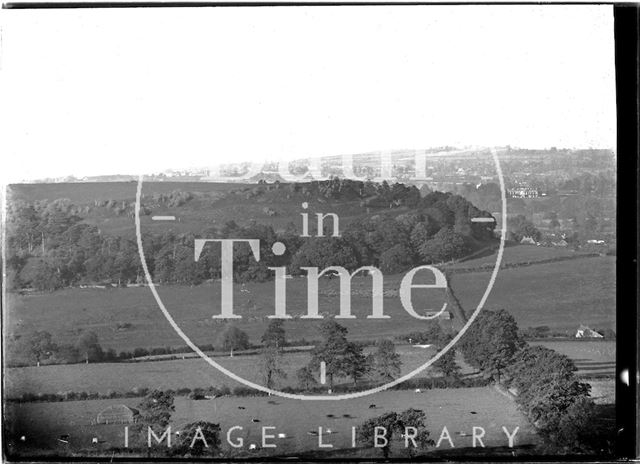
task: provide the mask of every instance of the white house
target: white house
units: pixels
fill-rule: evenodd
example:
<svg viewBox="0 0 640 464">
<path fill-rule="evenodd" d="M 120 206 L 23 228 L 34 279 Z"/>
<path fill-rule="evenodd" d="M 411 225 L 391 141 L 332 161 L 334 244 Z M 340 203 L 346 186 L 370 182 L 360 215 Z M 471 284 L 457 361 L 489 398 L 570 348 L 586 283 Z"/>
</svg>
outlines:
<svg viewBox="0 0 640 464">
<path fill-rule="evenodd" d="M 580 325 L 575 335 L 576 338 L 603 338 L 603 335 L 595 331 L 584 325 Z"/>
</svg>

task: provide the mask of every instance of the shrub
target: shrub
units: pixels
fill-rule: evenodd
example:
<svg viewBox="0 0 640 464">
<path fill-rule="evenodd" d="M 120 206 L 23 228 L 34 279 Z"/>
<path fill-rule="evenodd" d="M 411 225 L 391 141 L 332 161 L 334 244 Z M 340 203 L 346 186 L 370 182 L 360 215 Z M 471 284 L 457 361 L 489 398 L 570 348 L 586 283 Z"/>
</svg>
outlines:
<svg viewBox="0 0 640 464">
<path fill-rule="evenodd" d="M 195 389 L 195 390 L 191 392 L 188 396 L 189 399 L 194 400 L 201 400 L 205 399 L 205 396 L 201 389 Z"/>
</svg>

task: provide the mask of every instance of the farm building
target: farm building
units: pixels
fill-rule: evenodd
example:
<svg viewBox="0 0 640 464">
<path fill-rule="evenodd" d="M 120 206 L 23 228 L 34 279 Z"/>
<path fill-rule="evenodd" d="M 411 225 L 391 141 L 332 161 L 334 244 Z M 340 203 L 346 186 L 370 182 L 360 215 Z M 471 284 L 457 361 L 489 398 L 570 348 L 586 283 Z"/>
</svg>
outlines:
<svg viewBox="0 0 640 464">
<path fill-rule="evenodd" d="M 97 414 L 97 424 L 114 424 L 133 423 L 137 421 L 139 415 L 139 411 L 122 404 L 109 406 Z"/>
<path fill-rule="evenodd" d="M 536 198 L 539 196 L 539 192 L 537 189 L 529 187 L 518 187 L 516 188 L 508 189 L 507 193 L 509 197 L 514 198 Z"/>
<path fill-rule="evenodd" d="M 603 335 L 598 332 L 593 330 L 586 326 L 582 325 L 580 325 L 575 335 L 576 338 L 603 338 Z"/>
</svg>

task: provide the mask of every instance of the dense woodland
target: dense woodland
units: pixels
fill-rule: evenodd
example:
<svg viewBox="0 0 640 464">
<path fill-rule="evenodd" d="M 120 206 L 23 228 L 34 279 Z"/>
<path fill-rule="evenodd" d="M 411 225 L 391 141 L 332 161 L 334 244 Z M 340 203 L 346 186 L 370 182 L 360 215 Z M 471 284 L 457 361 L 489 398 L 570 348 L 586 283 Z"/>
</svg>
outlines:
<svg viewBox="0 0 640 464">
<path fill-rule="evenodd" d="M 286 266 L 291 274 L 299 274 L 301 266 L 343 266 L 351 271 L 363 265 L 373 265 L 388 273 L 396 273 L 419 264 L 439 263 L 462 257 L 493 239 L 493 224 L 471 222 L 471 218 L 491 216 L 460 196 L 449 193 L 432 192 L 421 198 L 418 189 L 400 184 L 376 184 L 333 179 L 328 181 L 305 184 L 292 184 L 287 188 L 339 200 L 361 199 L 362 217 L 341 230 L 340 237 L 330 237 L 333 228 L 330 217 L 325 222 L 326 237 L 302 238 L 294 223 L 277 233 L 272 226 L 251 221 L 243 226 L 229 220 L 221 227 L 210 227 L 198 233 L 177 234 L 171 231 L 161 234 L 143 233 L 142 241 L 147 263 L 155 281 L 161 283 L 195 284 L 220 277 L 220 247 L 213 245 L 206 246 L 199 261 L 194 260 L 194 238 L 244 238 L 259 239 L 261 243 L 261 261 L 256 263 L 248 246 L 238 244 L 234 250 L 234 279 L 239 282 L 269 280 L 273 274 L 267 267 Z M 69 200 L 59 199 L 54 201 L 12 202 L 8 215 L 8 266 L 13 275 L 12 288 L 34 288 L 40 290 L 53 290 L 64 287 L 96 283 L 123 285 L 142 281 L 142 272 L 135 237 L 104 234 L 98 227 L 83 222 L 88 206 L 72 204 Z M 168 195 L 160 195 L 146 201 L 143 210 L 148 209 L 149 202 L 159 202 L 178 208 L 194 198 L 189 192 L 174 192 Z M 286 245 L 286 253 L 281 256 L 273 255 L 271 245 L 279 240 Z M 125 202 L 113 202 L 113 207 L 125 214 L 130 205 Z M 264 194 L 264 186 L 257 186 L 248 192 L 253 196 Z"/>
</svg>

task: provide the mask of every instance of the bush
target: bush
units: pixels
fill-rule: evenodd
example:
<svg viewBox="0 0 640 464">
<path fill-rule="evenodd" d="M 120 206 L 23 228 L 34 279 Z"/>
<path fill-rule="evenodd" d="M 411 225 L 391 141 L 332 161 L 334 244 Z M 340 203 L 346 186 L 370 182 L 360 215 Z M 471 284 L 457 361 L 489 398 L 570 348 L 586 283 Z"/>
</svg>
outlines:
<svg viewBox="0 0 640 464">
<path fill-rule="evenodd" d="M 147 349 L 141 348 L 135 348 L 133 352 L 133 357 L 142 357 L 147 356 L 149 355 L 149 351 Z"/>
<path fill-rule="evenodd" d="M 205 398 L 205 396 L 202 390 L 198 389 L 193 390 L 188 396 L 189 399 L 194 400 L 204 400 Z"/>
<path fill-rule="evenodd" d="M 249 387 L 240 386 L 233 388 L 233 395 L 241 397 L 246 396 L 265 396 L 266 394 L 265 392 L 259 391 Z"/>
<path fill-rule="evenodd" d="M 134 396 L 145 396 L 148 394 L 149 390 L 148 388 L 144 387 L 136 387 L 132 388 L 131 392 L 133 395 Z"/>
</svg>

